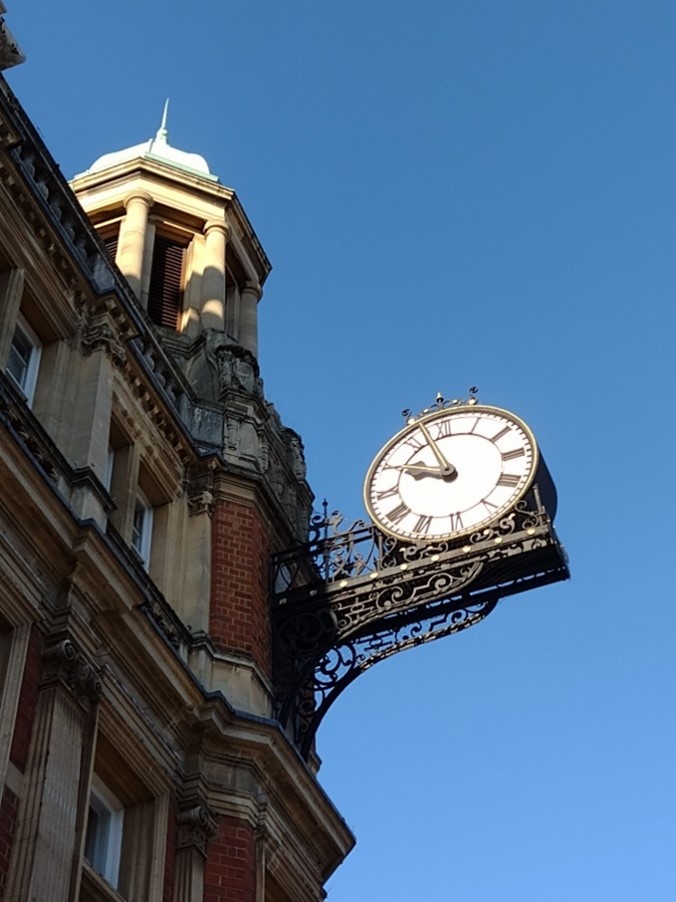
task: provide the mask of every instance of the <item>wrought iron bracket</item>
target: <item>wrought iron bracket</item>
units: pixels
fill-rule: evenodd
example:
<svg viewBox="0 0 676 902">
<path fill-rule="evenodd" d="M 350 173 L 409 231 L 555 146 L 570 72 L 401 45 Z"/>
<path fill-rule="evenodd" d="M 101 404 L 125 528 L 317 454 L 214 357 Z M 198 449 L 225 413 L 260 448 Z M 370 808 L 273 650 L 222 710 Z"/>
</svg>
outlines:
<svg viewBox="0 0 676 902">
<path fill-rule="evenodd" d="M 338 513 L 313 518 L 310 542 L 273 556 L 272 621 L 276 716 L 306 759 L 310 755 L 317 728 L 332 703 L 357 676 L 394 653 L 465 629 L 483 620 L 503 597 L 569 577 L 565 554 L 536 488 L 507 515 L 490 527 L 462 539 L 433 545 L 401 544 L 360 520 L 345 529 Z"/>
</svg>

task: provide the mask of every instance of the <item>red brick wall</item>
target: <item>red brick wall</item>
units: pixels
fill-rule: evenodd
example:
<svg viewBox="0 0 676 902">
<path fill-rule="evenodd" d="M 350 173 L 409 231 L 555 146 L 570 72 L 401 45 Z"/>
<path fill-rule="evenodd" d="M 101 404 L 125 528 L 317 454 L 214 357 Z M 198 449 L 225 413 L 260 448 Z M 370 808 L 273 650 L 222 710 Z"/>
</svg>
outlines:
<svg viewBox="0 0 676 902">
<path fill-rule="evenodd" d="M 33 626 L 28 646 L 23 678 L 18 704 L 17 714 L 10 754 L 10 759 L 23 773 L 25 769 L 37 701 L 38 689 L 42 668 L 42 638 L 37 628 Z"/>
<path fill-rule="evenodd" d="M 18 806 L 18 798 L 6 785 L 0 804 L 0 899 L 4 899 L 6 883 L 17 818 Z"/>
<path fill-rule="evenodd" d="M 256 892 L 256 864 L 254 831 L 251 826 L 234 818 L 221 817 L 217 834 L 209 843 L 207 859 L 205 863 L 203 902 L 255 902 Z"/>
<path fill-rule="evenodd" d="M 212 566 L 210 612 L 210 635 L 216 646 L 223 650 L 251 656 L 266 673 L 270 675 L 270 650 L 268 604 L 269 592 L 269 556 L 270 544 L 259 515 L 253 507 L 239 502 L 229 500 L 217 502 L 212 519 Z"/>
</svg>

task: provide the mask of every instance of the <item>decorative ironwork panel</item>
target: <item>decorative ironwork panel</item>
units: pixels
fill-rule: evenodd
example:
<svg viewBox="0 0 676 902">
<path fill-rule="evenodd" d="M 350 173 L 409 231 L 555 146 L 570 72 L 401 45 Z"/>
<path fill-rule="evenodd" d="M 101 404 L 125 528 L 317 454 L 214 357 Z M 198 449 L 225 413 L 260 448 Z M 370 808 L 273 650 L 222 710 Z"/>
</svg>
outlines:
<svg viewBox="0 0 676 902">
<path fill-rule="evenodd" d="M 403 544 L 361 521 L 345 526 L 341 514 L 324 512 L 312 519 L 309 543 L 276 555 L 273 560 L 272 612 L 277 716 L 304 756 L 309 756 L 317 726 L 339 693 L 361 673 L 394 653 L 465 629 L 483 620 L 504 596 L 568 577 L 566 558 L 536 488 L 496 523 L 462 539 L 432 544 Z"/>
</svg>

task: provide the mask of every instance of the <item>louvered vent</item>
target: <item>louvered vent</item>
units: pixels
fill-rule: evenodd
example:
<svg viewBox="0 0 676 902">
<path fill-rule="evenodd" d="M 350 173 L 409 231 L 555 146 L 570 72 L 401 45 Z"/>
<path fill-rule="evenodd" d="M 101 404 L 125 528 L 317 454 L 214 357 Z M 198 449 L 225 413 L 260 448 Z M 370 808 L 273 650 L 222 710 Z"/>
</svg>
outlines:
<svg viewBox="0 0 676 902">
<path fill-rule="evenodd" d="M 119 228 L 114 231 L 114 232 L 102 235 L 101 238 L 110 256 L 112 261 L 115 261 L 119 238 Z"/>
<path fill-rule="evenodd" d="M 178 326 L 178 317 L 182 308 L 183 296 L 182 283 L 185 248 L 174 241 L 161 235 L 155 236 L 148 302 L 148 314 L 155 324 L 176 330 Z"/>
</svg>

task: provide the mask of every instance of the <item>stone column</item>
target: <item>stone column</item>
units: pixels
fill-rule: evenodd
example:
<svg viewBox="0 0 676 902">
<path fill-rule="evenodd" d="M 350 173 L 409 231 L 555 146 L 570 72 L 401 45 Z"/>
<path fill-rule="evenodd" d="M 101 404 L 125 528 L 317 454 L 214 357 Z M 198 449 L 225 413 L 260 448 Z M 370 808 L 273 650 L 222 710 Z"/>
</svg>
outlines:
<svg viewBox="0 0 676 902">
<path fill-rule="evenodd" d="M 205 226 L 205 264 L 202 279 L 202 294 L 200 316 L 202 328 L 223 331 L 225 327 L 226 273 L 225 265 L 227 240 L 229 233 L 229 227 L 225 221 L 213 220 L 207 222 Z"/>
<path fill-rule="evenodd" d="M 258 354 L 257 305 L 263 293 L 257 282 L 247 282 L 241 297 L 239 332 L 239 343 L 257 358 Z"/>
<path fill-rule="evenodd" d="M 127 280 L 137 298 L 141 298 L 144 252 L 149 212 L 153 204 L 153 199 L 149 194 L 143 191 L 130 193 L 125 200 L 126 215 L 121 224 L 118 246 L 116 257 L 116 263 Z"/>
<path fill-rule="evenodd" d="M 90 767 L 92 750 L 91 734 L 95 727 L 95 702 L 101 691 L 98 674 L 67 638 L 49 648 L 45 655 L 45 674 L 39 693 L 18 818 L 19 825 L 13 849 L 5 896 L 13 902 L 69 902 L 79 866 L 78 831 L 82 829 L 81 774 Z"/>
</svg>

